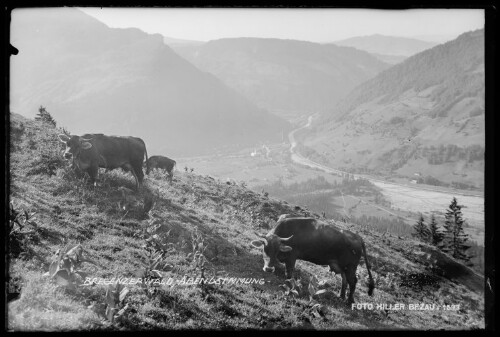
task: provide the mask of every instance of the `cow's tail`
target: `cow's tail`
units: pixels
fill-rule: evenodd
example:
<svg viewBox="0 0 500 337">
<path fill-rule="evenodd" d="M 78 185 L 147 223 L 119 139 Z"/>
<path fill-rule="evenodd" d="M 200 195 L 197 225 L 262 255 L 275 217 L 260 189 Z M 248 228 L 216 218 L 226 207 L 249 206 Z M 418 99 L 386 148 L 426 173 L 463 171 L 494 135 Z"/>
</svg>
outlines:
<svg viewBox="0 0 500 337">
<path fill-rule="evenodd" d="M 373 295 L 374 287 L 375 289 L 375 284 L 370 270 L 371 266 L 370 265 L 367 257 L 365 244 L 366 243 L 362 242 L 362 246 L 365 262 L 369 277 L 368 290 L 368 295 L 371 296 Z"/>
<path fill-rule="evenodd" d="M 144 146 L 145 152 L 145 156 L 146 160 L 145 165 L 146 163 L 146 174 L 150 173 L 149 172 L 149 164 L 147 151 L 146 146 Z"/>
<path fill-rule="evenodd" d="M 172 182 L 173 176 L 173 174 L 176 169 L 176 162 L 177 161 L 173 160 L 173 164 L 172 168 L 170 172 L 170 182 Z"/>
</svg>

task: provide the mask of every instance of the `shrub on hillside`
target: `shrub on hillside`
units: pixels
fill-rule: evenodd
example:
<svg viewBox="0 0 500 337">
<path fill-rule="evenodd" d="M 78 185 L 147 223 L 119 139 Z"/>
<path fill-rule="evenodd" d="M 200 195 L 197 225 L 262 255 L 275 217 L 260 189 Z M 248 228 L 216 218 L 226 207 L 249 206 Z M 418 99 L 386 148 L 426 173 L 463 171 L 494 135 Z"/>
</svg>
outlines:
<svg viewBox="0 0 500 337">
<path fill-rule="evenodd" d="M 11 257 L 17 257 L 22 254 L 27 255 L 29 254 L 29 250 L 28 243 L 34 241 L 38 241 L 37 237 L 35 236 L 37 227 L 34 217 L 35 213 L 29 212 L 26 210 L 17 209 L 11 201 L 9 208 L 9 233 L 8 231 L 9 239 L 9 253 Z"/>
<path fill-rule="evenodd" d="M 21 139 L 21 138 L 25 131 L 25 128 L 24 123 L 11 123 L 10 128 L 10 138 L 11 146 L 15 143 L 19 142 Z"/>
<path fill-rule="evenodd" d="M 42 153 L 35 157 L 34 159 L 29 170 L 28 169 L 27 175 L 50 175 L 48 176 L 56 175 L 58 170 L 66 167 L 67 165 L 66 161 L 59 155 L 56 155 L 48 153 Z"/>
</svg>

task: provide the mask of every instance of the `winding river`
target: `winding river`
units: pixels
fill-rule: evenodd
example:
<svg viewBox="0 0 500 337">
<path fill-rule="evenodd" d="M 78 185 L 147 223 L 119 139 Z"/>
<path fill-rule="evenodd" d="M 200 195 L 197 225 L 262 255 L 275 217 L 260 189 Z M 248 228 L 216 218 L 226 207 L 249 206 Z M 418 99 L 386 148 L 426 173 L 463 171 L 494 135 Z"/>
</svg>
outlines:
<svg viewBox="0 0 500 337">
<path fill-rule="evenodd" d="M 471 226 L 484 228 L 484 195 L 478 195 L 449 191 L 440 191 L 434 188 L 427 188 L 423 186 L 415 185 L 408 185 L 390 182 L 367 175 L 353 174 L 354 178 L 363 178 L 368 180 L 381 189 L 383 194 L 391 203 L 391 208 L 416 212 L 429 213 L 435 211 L 440 211 L 444 213 L 448 207 L 453 197 L 456 197 L 460 205 L 465 205 L 462 209 L 463 217 Z M 288 136 L 290 144 L 291 159 L 296 163 L 318 169 L 331 174 L 341 175 L 349 172 L 343 171 L 326 166 L 306 158 L 296 152 L 297 141 L 295 139 L 296 132 L 310 126 L 312 122 L 312 116 L 309 116 L 307 124 L 290 132 Z"/>
</svg>

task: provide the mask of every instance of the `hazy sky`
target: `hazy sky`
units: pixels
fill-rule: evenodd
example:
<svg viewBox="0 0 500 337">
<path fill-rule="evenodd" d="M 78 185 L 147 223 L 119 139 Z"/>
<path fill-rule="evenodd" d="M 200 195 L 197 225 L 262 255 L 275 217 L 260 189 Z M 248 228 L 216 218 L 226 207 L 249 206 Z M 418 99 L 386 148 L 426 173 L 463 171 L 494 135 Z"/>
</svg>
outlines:
<svg viewBox="0 0 500 337">
<path fill-rule="evenodd" d="M 484 9 L 422 9 L 400 10 L 350 9 L 296 9 L 292 8 L 284 9 L 271 8 L 245 9 L 228 8 L 224 9 L 199 8 L 80 8 L 111 27 L 136 27 L 148 33 L 159 33 L 168 37 L 183 39 L 205 41 L 228 37 L 268 37 L 303 40 L 318 42 L 330 42 L 355 36 L 363 36 L 377 34 L 397 36 L 414 37 L 430 40 L 438 38 L 440 42 L 452 39 L 464 32 L 484 27 Z"/>
</svg>

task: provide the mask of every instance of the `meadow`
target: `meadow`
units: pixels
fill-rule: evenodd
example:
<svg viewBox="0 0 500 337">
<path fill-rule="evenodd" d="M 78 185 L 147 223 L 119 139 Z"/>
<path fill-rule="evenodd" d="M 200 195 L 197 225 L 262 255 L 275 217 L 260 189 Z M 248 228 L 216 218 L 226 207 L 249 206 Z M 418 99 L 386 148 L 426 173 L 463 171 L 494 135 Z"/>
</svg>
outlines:
<svg viewBox="0 0 500 337">
<path fill-rule="evenodd" d="M 430 246 L 388 233 L 384 235 L 365 226 L 327 219 L 301 205 L 296 205 L 247 188 L 246 184 L 199 173 L 196 166 L 193 172 L 177 171 L 171 184 L 164 173 L 156 172 L 146 178 L 144 186 L 139 193 L 133 192 L 134 180 L 130 174 L 119 170 L 101 173 L 97 187 L 89 186 L 83 177 L 76 175 L 61 157 L 61 145 L 57 139 L 58 129 L 12 114 L 10 153 L 10 216 L 7 290 L 10 299 L 7 305 L 7 328 L 12 331 L 152 330 L 227 329 L 314 329 L 322 330 L 407 329 L 472 329 L 484 327 L 484 290 L 482 277 L 459 263 L 459 273 L 450 273 L 448 266 L 457 266 L 455 262 Z M 283 213 L 314 217 L 360 234 L 365 241 L 376 284 L 374 297 L 368 297 L 366 283 L 367 271 L 363 262 L 358 268 L 358 284 L 354 301 L 361 303 L 427 303 L 441 306 L 459 304 L 453 311 L 385 310 L 354 310 L 339 299 L 340 277 L 332 275 L 327 268 L 301 261 L 297 264 L 296 281 L 285 281 L 283 268 L 278 268 L 275 274 L 262 272 L 262 254 L 249 243 L 259 235 L 266 233 Z M 119 286 L 105 283 L 112 278 L 179 281 L 185 278 L 192 281 L 173 285 L 141 282 Z M 201 283 L 196 279 L 257 279 L 255 283 Z"/>
</svg>

